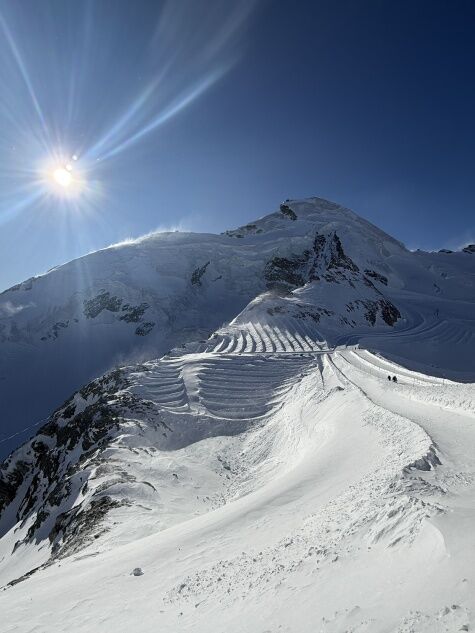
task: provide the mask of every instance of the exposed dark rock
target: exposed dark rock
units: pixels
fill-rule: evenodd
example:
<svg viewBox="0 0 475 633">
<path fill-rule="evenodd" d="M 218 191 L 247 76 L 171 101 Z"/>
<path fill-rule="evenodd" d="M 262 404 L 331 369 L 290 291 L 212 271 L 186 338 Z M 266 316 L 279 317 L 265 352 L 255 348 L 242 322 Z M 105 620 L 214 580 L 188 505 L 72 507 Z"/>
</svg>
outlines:
<svg viewBox="0 0 475 633">
<path fill-rule="evenodd" d="M 142 569 L 142 568 L 138 567 L 134 568 L 130 575 L 139 576 L 140 576 L 144 574 L 144 573 Z"/>
<path fill-rule="evenodd" d="M 332 317 L 335 313 L 325 308 L 319 307 L 312 305 L 297 303 L 292 311 L 292 317 L 299 319 L 312 319 L 315 323 L 319 322 L 322 316 Z"/>
<path fill-rule="evenodd" d="M 334 232 L 327 236 L 316 233 L 313 246 L 314 256 L 313 261 L 309 271 L 308 277 L 310 281 L 317 281 L 323 279 L 329 282 L 345 282 L 353 286 L 355 279 L 346 273 L 359 273 L 359 269 L 352 259 L 345 254 L 340 239 L 337 234 Z"/>
<path fill-rule="evenodd" d="M 285 313 L 285 307 L 283 306 L 275 306 L 273 307 L 267 308 L 267 313 L 272 316 L 276 314 L 283 313 Z"/>
<path fill-rule="evenodd" d="M 0 480 L 0 512 L 2 507 L 6 505 L 12 501 L 15 495 L 15 490 L 16 490 L 15 486 L 5 481 Z"/>
<path fill-rule="evenodd" d="M 53 339 L 57 339 L 59 335 L 60 330 L 63 329 L 67 328 L 69 325 L 69 320 L 65 322 L 56 322 L 52 327 L 50 332 L 46 335 L 41 337 L 41 340 L 46 341 L 44 340 Z"/>
<path fill-rule="evenodd" d="M 135 333 L 136 335 L 141 336 L 145 336 L 151 332 L 155 325 L 155 322 L 144 322 L 136 328 Z"/>
<path fill-rule="evenodd" d="M 0 465 L 0 490 L 2 491 L 0 495 L 0 517 L 4 508 L 14 499 L 18 489 L 22 484 L 29 471 L 29 463 L 21 459 L 17 460 L 11 470 L 7 469 L 8 463 L 8 459 Z"/>
<path fill-rule="evenodd" d="M 438 456 L 434 447 L 432 445 L 426 455 L 410 464 L 403 470 L 408 473 L 411 469 L 415 469 L 425 471 L 429 471 L 435 468 L 437 466 L 442 464 Z"/>
<path fill-rule="evenodd" d="M 389 300 L 382 298 L 377 300 L 363 299 L 357 299 L 347 304 L 347 311 L 351 312 L 358 308 L 364 308 L 364 316 L 368 323 L 373 326 L 375 325 L 378 314 L 379 314 L 386 324 L 392 327 L 401 316 L 399 311 Z"/>
<path fill-rule="evenodd" d="M 381 316 L 388 326 L 393 326 L 401 316 L 399 311 L 396 306 L 386 299 L 382 299 L 378 302 L 381 309 Z"/>
<path fill-rule="evenodd" d="M 22 582 L 32 576 L 38 570 L 43 568 L 45 566 L 40 566 L 31 570 L 19 577 L 10 581 L 6 586 L 8 587 L 12 587 L 21 582 Z"/>
<path fill-rule="evenodd" d="M 201 280 L 206 271 L 206 270 L 210 263 L 210 261 L 208 261 L 202 266 L 195 269 L 192 274 L 191 279 L 191 284 L 201 286 L 202 284 Z"/>
<path fill-rule="evenodd" d="M 115 296 L 111 296 L 108 291 L 102 291 L 101 293 L 89 300 L 84 300 L 84 313 L 87 318 L 96 318 L 104 309 L 112 312 L 117 312 L 120 310 L 123 300 Z"/>
<path fill-rule="evenodd" d="M 75 506 L 68 511 L 59 514 L 49 535 L 49 540 L 53 544 L 52 555 L 54 559 L 63 558 L 79 551 L 91 542 L 93 538 L 104 532 L 103 522 L 107 515 L 112 509 L 120 507 L 126 504 L 106 495 L 93 499 L 85 508 L 81 505 Z"/>
<path fill-rule="evenodd" d="M 293 210 L 286 204 L 282 204 L 281 203 L 280 208 L 281 213 L 288 217 L 293 221 L 297 220 L 297 216 Z"/>
<path fill-rule="evenodd" d="M 314 240 L 314 251 L 316 259 L 320 258 L 323 254 L 324 247 L 326 243 L 326 239 L 324 235 L 316 233 Z"/>
<path fill-rule="evenodd" d="M 343 268 L 354 272 L 358 272 L 359 270 L 358 266 L 345 254 L 339 237 L 335 232 L 333 235 L 333 242 L 332 246 L 335 246 L 330 250 L 331 256 L 328 266 L 329 269 L 334 268 Z"/>
<path fill-rule="evenodd" d="M 50 540 L 57 537 L 51 533 L 58 518 L 58 509 L 74 503 L 78 495 L 78 484 L 73 482 L 94 454 L 96 459 L 109 443 L 113 432 L 119 428 L 119 414 L 129 410 L 135 410 L 142 415 L 150 403 L 140 401 L 130 393 L 123 390 L 127 383 L 121 370 L 115 370 L 83 388 L 76 397 L 82 398 L 81 410 L 75 414 L 75 400 L 71 399 L 55 412 L 29 443 L 29 450 L 20 449 L 22 455 L 28 455 L 28 459 L 18 458 L 15 452 L 0 465 L 0 519 L 6 506 L 15 499 L 17 503 L 16 521 L 25 522 L 31 515 L 35 518 L 30 526 L 23 541 L 18 541 L 17 546 L 36 539 L 39 529 L 49 524 Z M 76 513 L 83 520 L 88 506 L 68 513 L 69 525 L 73 526 Z M 94 497 L 90 503 L 95 512 Z M 82 490 L 87 490 L 87 486 L 81 485 Z M 98 516 L 94 512 L 87 517 Z M 104 508 L 105 501 L 98 508 Z M 10 529 L 7 524 L 2 529 Z"/>
<path fill-rule="evenodd" d="M 355 290 L 360 287 L 369 289 L 370 295 L 365 291 L 363 298 L 355 298 L 346 305 L 347 312 L 363 311 L 364 317 L 369 324 L 375 326 L 378 314 L 386 324 L 392 326 L 401 316 L 399 311 L 373 284 L 370 277 L 384 285 L 388 283 L 387 278 L 373 270 L 366 269 L 364 275 L 355 262 L 345 253 L 340 238 L 334 231 L 326 235 L 316 233 L 312 251 L 306 250 L 301 254 L 285 258 L 276 256 L 266 264 L 264 275 L 268 288 L 275 292 L 284 290 L 291 291 L 310 282 L 322 282 L 344 284 Z M 310 311 L 303 311 L 302 318 L 310 317 L 317 323 L 323 315 L 329 317 L 334 316 L 333 311 L 313 307 Z M 358 321 L 339 315 L 341 324 L 354 328 Z M 268 308 L 268 313 L 272 315 L 280 310 L 278 306 Z M 302 317 L 293 314 L 297 319 Z"/>
<path fill-rule="evenodd" d="M 248 224 L 233 230 L 226 230 L 223 234 L 229 237 L 242 238 L 248 235 L 259 234 L 263 232 L 263 229 L 258 227 L 256 224 Z"/>
<path fill-rule="evenodd" d="M 305 251 L 301 256 L 296 255 L 291 258 L 277 257 L 272 258 L 265 266 L 264 275 L 268 288 L 272 288 L 281 285 L 286 285 L 295 288 L 303 286 L 306 282 L 306 265 L 309 259 L 310 251 Z"/>
<path fill-rule="evenodd" d="M 373 270 L 365 269 L 365 274 L 369 277 L 381 283 L 386 286 L 388 285 L 388 280 L 385 276 L 380 274 Z"/>
<path fill-rule="evenodd" d="M 122 311 L 126 313 L 122 315 L 118 318 L 128 323 L 138 323 L 141 319 L 147 309 L 150 307 L 148 303 L 142 303 L 136 306 L 131 306 L 128 304 L 122 305 Z"/>
<path fill-rule="evenodd" d="M 462 252 L 470 254 L 474 254 L 475 252 L 475 244 L 468 244 L 464 249 L 463 247 Z"/>
</svg>

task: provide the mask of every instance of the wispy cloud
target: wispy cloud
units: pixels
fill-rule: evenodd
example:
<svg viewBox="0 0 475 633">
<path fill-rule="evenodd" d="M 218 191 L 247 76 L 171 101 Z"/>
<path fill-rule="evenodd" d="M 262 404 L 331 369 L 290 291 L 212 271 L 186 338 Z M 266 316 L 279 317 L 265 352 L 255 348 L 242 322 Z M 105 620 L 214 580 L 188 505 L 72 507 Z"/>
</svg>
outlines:
<svg viewBox="0 0 475 633">
<path fill-rule="evenodd" d="M 15 305 L 11 301 L 8 301 L 0 303 L 0 316 L 4 316 L 8 317 L 13 316 L 17 314 L 27 308 L 34 307 L 33 303 Z"/>
</svg>

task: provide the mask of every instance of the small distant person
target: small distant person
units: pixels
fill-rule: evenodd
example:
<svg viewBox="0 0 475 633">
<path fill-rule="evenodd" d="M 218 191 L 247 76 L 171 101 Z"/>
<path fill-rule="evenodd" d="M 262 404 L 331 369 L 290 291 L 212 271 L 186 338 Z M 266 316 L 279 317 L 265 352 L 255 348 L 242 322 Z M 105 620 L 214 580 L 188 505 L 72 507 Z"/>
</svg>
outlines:
<svg viewBox="0 0 475 633">
<path fill-rule="evenodd" d="M 388 381 L 391 381 L 391 377 L 389 374 L 387 378 L 388 378 Z"/>
<path fill-rule="evenodd" d="M 393 376 L 392 380 L 393 382 L 397 382 L 397 377 L 395 376 Z"/>
</svg>

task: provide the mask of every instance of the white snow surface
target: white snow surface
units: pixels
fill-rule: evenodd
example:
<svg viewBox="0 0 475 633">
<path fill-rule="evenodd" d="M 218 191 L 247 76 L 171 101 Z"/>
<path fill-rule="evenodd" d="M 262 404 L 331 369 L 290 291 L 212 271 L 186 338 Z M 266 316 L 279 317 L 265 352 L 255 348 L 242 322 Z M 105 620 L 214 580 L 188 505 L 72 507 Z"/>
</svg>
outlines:
<svg viewBox="0 0 475 633">
<path fill-rule="evenodd" d="M 116 498 L 128 498 L 132 504 L 112 511 L 107 520 L 108 530 L 81 551 L 57 561 L 1 593 L 2 631 L 192 631 L 438 631 L 456 631 L 473 626 L 475 550 L 474 385 L 454 383 L 411 372 L 363 350 L 345 348 L 333 352 L 224 354 L 207 352 L 153 363 L 144 376 L 131 370 L 135 381 L 129 389 L 160 402 L 168 422 L 175 415 L 183 429 L 167 448 L 160 451 L 153 427 L 118 436 L 106 453 L 110 467 L 127 472 L 125 482 L 106 491 Z M 2 585 L 46 560 L 47 541 L 21 546 L 11 557 L 11 546 L 24 529 L 17 525 L 0 542 L 2 549 L 1 581 Z M 167 397 L 163 376 L 179 374 L 184 384 Z M 101 476 L 91 475 L 90 488 L 100 486 Z M 387 380 L 388 370 L 399 377 L 397 385 Z M 221 426 L 220 435 L 213 436 L 212 421 Z M 133 569 L 141 568 L 144 575 L 134 576 Z"/>
<path fill-rule="evenodd" d="M 38 366 L 9 388 L 21 391 L 34 376 L 43 388 L 57 379 L 61 397 L 68 395 L 55 354 L 74 364 L 70 355 L 80 339 L 84 358 L 92 356 L 71 383 L 115 362 L 114 349 L 139 364 L 123 365 L 120 383 L 108 378 L 74 395 L 32 439 L 16 450 L 2 466 L 3 476 L 29 471 L 0 516 L 0 601 L 1 633 L 203 631 L 265 633 L 416 633 L 470 631 L 475 625 L 475 364 L 475 257 L 467 253 L 413 253 L 350 211 L 320 199 L 287 202 L 298 218 L 294 220 L 279 212 L 224 236 L 162 235 L 94 254 L 35 279 L 30 288 L 6 293 L 10 305 L 32 304 L 1 320 L 0 333 L 18 379 L 26 358 L 52 364 L 50 376 L 39 378 Z M 303 250 L 313 248 L 316 232 L 327 239 L 304 283 L 293 288 L 268 288 L 265 270 L 270 258 L 302 257 Z M 88 423 L 100 429 L 98 403 L 115 407 L 111 434 L 84 447 L 83 415 L 96 410 Z M 90 528 L 51 531 L 62 516 L 82 516 L 106 497 L 114 503 Z M 119 321 L 124 304 L 147 303 L 157 325 L 144 337 L 129 334 L 144 321 Z M 85 317 L 83 302 L 103 291 L 123 301 L 94 317 Z M 79 320 L 45 342 L 40 340 L 50 323 Z M 334 266 L 335 232 L 356 270 L 343 258 Z M 401 314 L 391 326 L 384 318 L 386 300 Z M 197 284 L 188 281 L 209 260 Z M 370 275 L 368 284 L 360 272 L 373 271 L 387 282 Z M 43 472 L 55 472 L 59 479 L 51 483 Z"/>
</svg>

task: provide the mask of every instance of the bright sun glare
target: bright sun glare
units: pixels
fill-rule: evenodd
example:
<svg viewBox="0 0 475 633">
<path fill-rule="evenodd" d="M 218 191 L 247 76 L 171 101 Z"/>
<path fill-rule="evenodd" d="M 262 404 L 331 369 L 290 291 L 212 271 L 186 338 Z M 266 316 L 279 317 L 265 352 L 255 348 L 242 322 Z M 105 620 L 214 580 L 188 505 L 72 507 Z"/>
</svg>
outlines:
<svg viewBox="0 0 475 633">
<path fill-rule="evenodd" d="M 72 182 L 73 178 L 71 172 L 71 170 L 66 167 L 60 167 L 55 169 L 53 173 L 53 177 L 55 182 L 62 187 L 66 188 L 70 186 Z"/>
<path fill-rule="evenodd" d="M 60 158 L 52 161 L 49 166 L 44 169 L 43 173 L 49 186 L 57 195 L 71 197 L 75 197 L 84 191 L 84 174 L 76 169 L 78 157 L 75 153 L 69 160 Z"/>
</svg>

